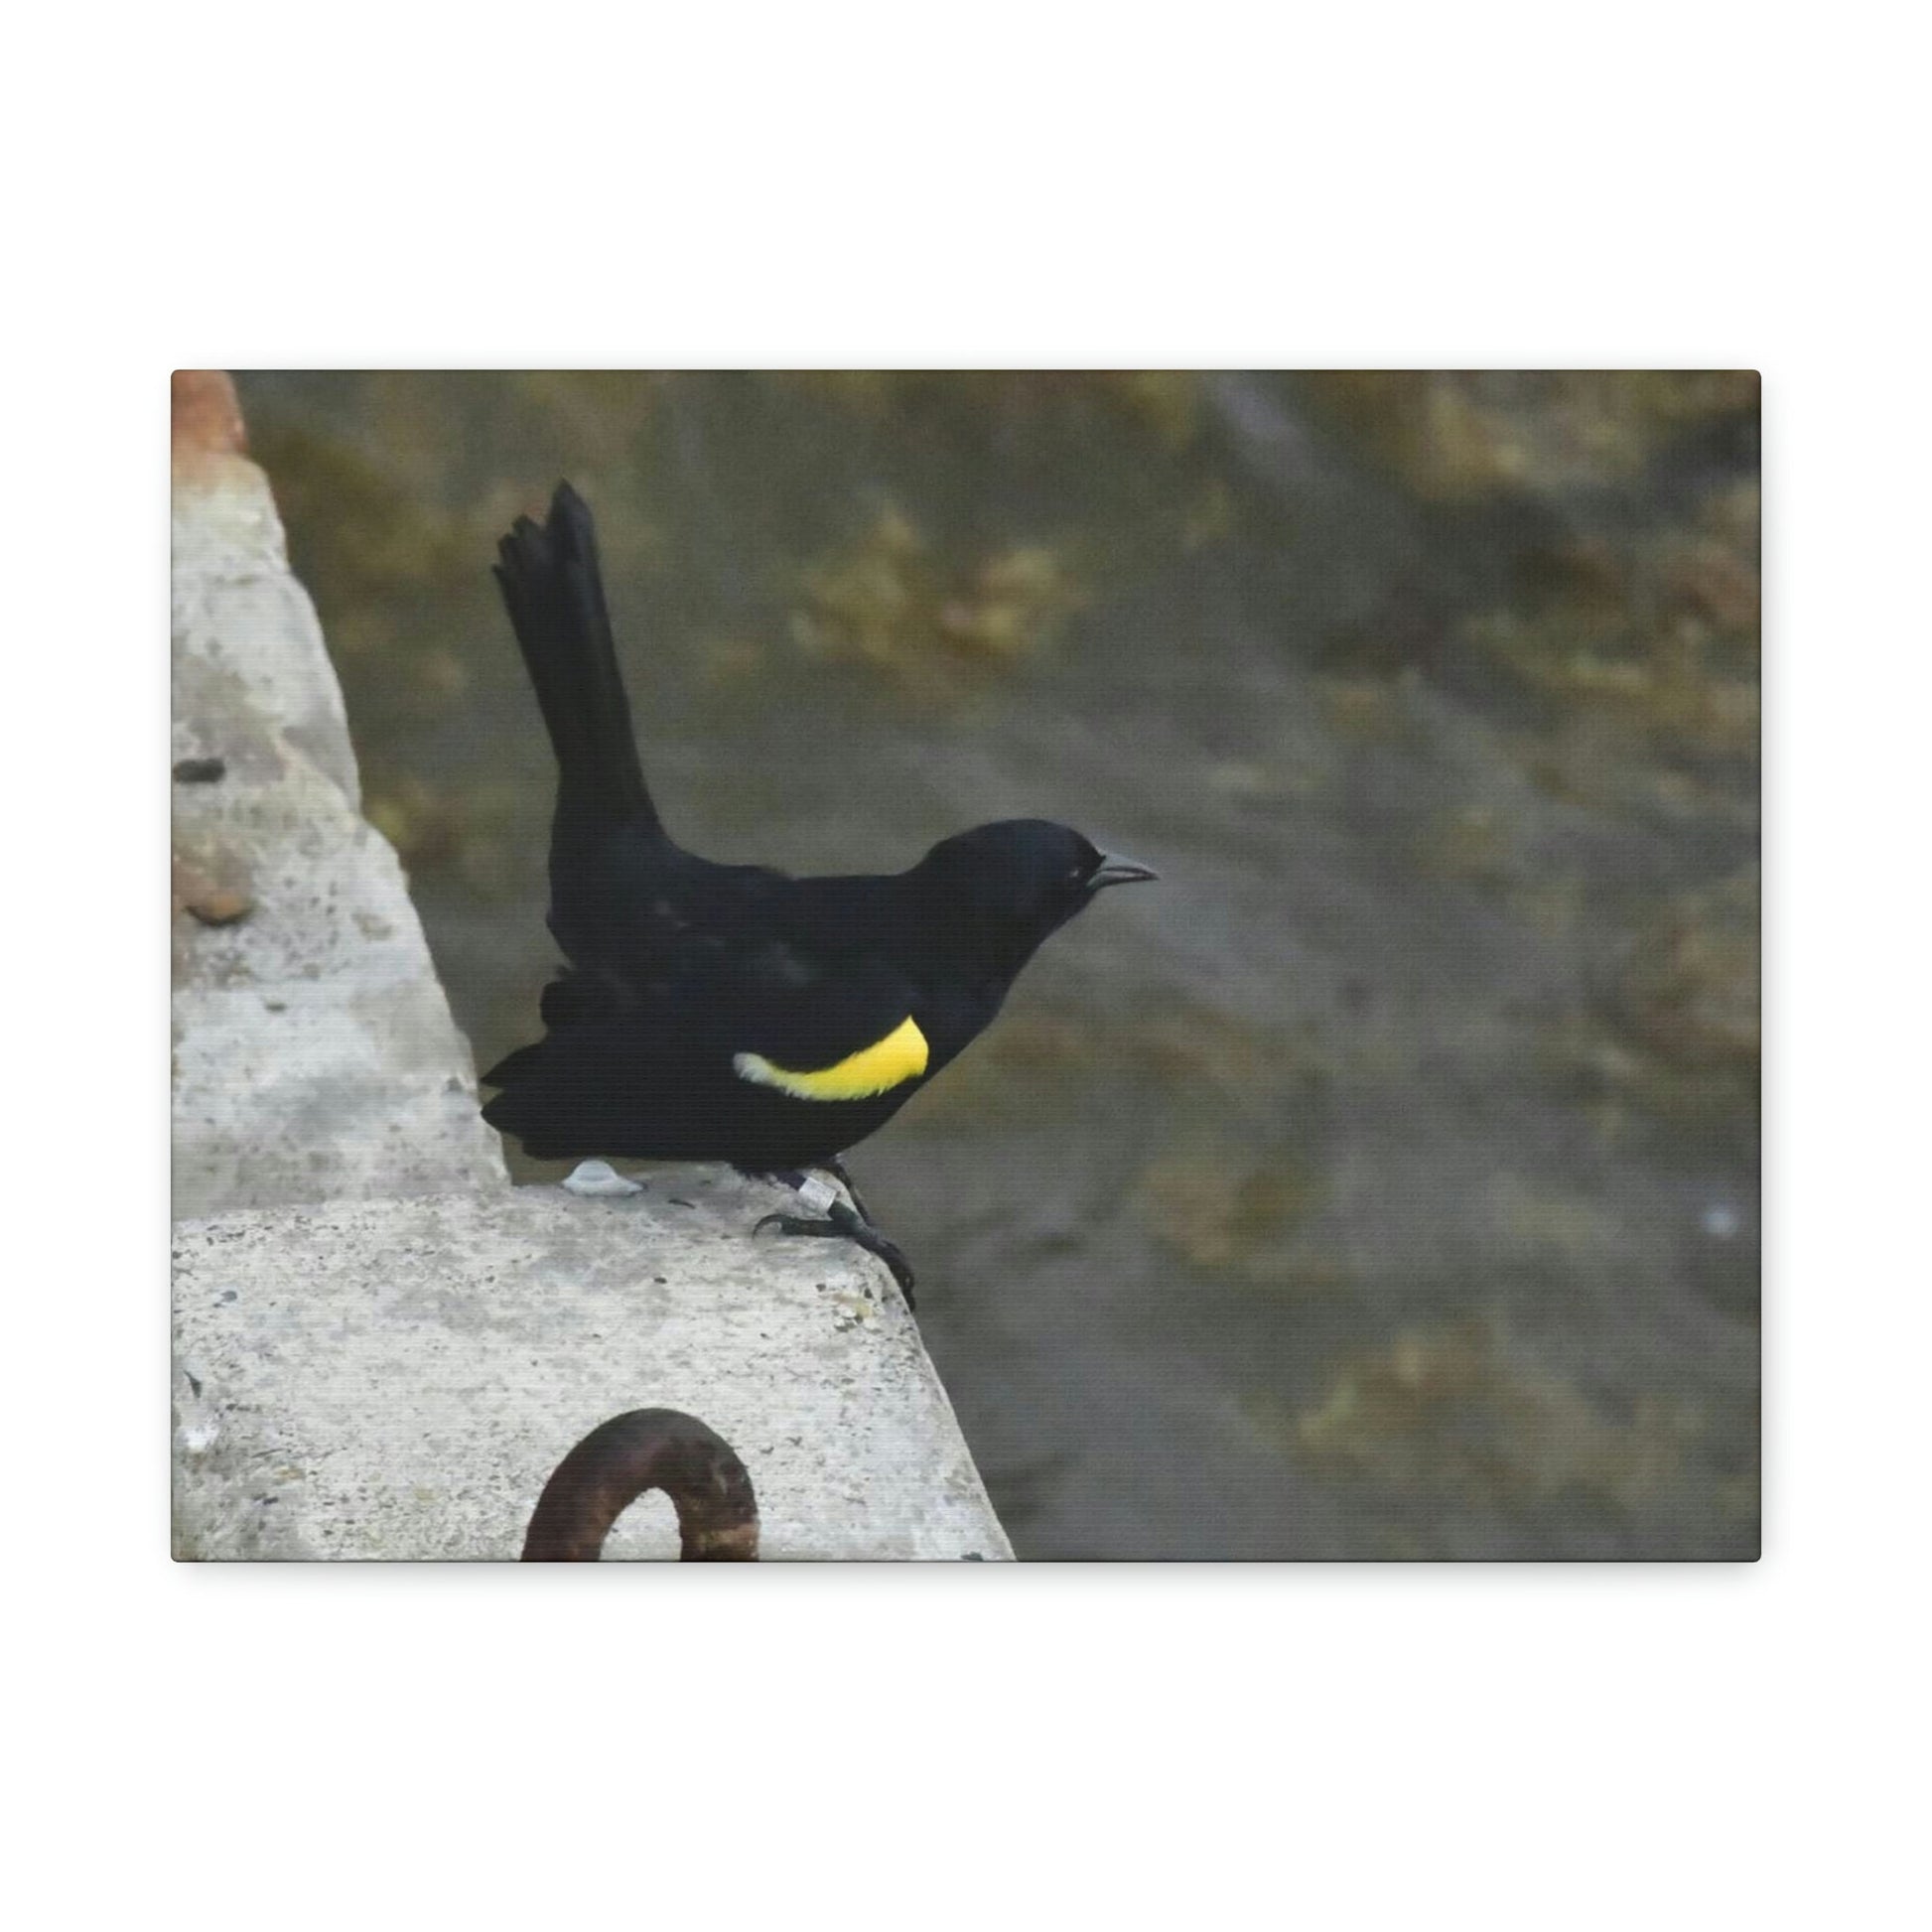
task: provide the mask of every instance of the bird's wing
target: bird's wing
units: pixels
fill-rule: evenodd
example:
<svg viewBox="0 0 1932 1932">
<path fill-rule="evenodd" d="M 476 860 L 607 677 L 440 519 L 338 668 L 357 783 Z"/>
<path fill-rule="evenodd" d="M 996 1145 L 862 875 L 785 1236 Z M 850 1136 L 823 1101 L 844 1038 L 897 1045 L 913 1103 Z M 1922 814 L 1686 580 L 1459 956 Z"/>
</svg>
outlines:
<svg viewBox="0 0 1932 1932">
<path fill-rule="evenodd" d="M 621 832 L 554 869 L 550 925 L 570 965 L 544 994 L 543 1014 L 547 1023 L 648 1013 L 691 1000 L 756 1001 L 806 989 L 822 978 L 822 966 L 781 941 L 782 915 L 793 881 L 767 868 L 717 866 L 685 854 L 661 836 Z"/>
<path fill-rule="evenodd" d="M 879 939 L 879 896 L 867 879 L 795 881 L 761 868 L 721 866 L 693 859 L 662 840 L 607 844 L 599 856 L 604 915 L 572 929 L 568 966 L 544 991 L 540 1012 L 552 1033 L 624 1021 L 635 1043 L 659 1034 L 745 1079 L 807 1097 L 854 1097 L 886 1090 L 924 1072 L 928 1047 L 914 1020 L 917 991 Z"/>
<path fill-rule="evenodd" d="M 637 1038 L 657 1035 L 735 1062 L 740 1076 L 819 1098 L 878 1091 L 924 1071 L 927 1047 L 913 1018 L 918 994 L 904 974 L 876 954 L 829 954 L 779 936 L 719 935 L 693 930 L 665 938 L 647 954 L 567 967 L 543 990 L 541 1016 L 552 1033 L 627 1021 Z"/>
<path fill-rule="evenodd" d="M 490 1085 L 564 1084 L 573 1111 L 594 1110 L 606 1085 L 631 1103 L 657 1083 L 727 1081 L 815 1101 L 859 1100 L 904 1087 L 926 1073 L 931 1050 L 913 1011 L 912 991 L 894 969 L 864 962 L 809 989 L 748 997 L 742 976 L 711 997 L 634 1004 L 625 990 L 614 996 L 592 971 L 574 970 L 552 983 L 545 996 L 546 1038 L 511 1055 L 483 1076 Z"/>
<path fill-rule="evenodd" d="M 820 1006 L 835 1010 L 846 1004 L 841 992 L 855 982 L 896 985 L 898 976 L 825 956 L 767 932 L 756 934 L 663 921 L 650 930 L 634 931 L 622 948 L 601 949 L 564 967 L 543 991 L 540 1013 L 550 1027 L 585 1021 L 662 1016 L 687 1018 L 808 1014 Z M 882 986 L 886 998 L 899 996 Z"/>
<path fill-rule="evenodd" d="M 731 1015 L 732 1065 L 739 1079 L 813 1100 L 857 1099 L 892 1090 L 926 1073 L 930 1047 L 915 1016 L 913 990 L 897 970 L 876 959 L 848 961 L 806 993 L 766 999 Z"/>
</svg>

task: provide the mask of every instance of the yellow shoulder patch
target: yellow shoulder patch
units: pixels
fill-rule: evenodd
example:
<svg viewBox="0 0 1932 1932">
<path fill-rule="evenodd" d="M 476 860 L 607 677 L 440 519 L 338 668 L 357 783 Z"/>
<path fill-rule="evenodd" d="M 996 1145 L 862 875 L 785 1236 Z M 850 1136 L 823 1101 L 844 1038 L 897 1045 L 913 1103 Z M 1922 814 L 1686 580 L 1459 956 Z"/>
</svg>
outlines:
<svg viewBox="0 0 1932 1932">
<path fill-rule="evenodd" d="M 734 1067 L 741 1077 L 753 1082 L 771 1086 L 796 1097 L 817 1100 L 844 1100 L 862 1098 L 884 1092 L 923 1073 L 928 1061 L 928 1042 L 910 1016 L 885 1037 L 827 1068 L 799 1070 L 781 1067 L 755 1053 L 743 1052 L 734 1055 Z"/>
</svg>

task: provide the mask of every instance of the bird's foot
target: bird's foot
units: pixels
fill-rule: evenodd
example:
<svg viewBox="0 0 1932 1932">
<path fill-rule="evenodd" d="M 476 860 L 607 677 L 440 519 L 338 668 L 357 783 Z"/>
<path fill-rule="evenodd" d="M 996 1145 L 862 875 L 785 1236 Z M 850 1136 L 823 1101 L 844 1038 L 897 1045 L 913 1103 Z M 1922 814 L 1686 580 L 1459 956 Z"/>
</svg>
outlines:
<svg viewBox="0 0 1932 1932">
<path fill-rule="evenodd" d="M 913 1292 L 915 1277 L 902 1251 L 851 1205 L 835 1197 L 824 1199 L 829 1190 L 820 1182 L 815 1190 L 809 1182 L 799 1188 L 809 1205 L 824 1207 L 824 1217 L 817 1219 L 777 1212 L 761 1217 L 753 1228 L 754 1235 L 773 1226 L 785 1237 L 843 1238 L 879 1258 L 893 1275 L 910 1311 L 916 1308 Z"/>
</svg>

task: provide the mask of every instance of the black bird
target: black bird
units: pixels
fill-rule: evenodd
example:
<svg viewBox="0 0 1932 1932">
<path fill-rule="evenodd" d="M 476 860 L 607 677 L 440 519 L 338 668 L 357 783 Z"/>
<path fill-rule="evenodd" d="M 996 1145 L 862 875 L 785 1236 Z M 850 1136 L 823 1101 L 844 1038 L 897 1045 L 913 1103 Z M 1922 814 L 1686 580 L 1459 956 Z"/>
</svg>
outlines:
<svg viewBox="0 0 1932 1932">
<path fill-rule="evenodd" d="M 717 1161 L 799 1187 L 810 1166 L 845 1176 L 838 1158 L 876 1131 L 985 1030 L 1035 948 L 1106 887 L 1155 878 L 1150 868 L 1106 855 L 1071 828 L 1034 819 L 986 824 L 942 841 L 902 874 L 793 878 L 765 867 L 714 864 L 680 848 L 665 831 L 642 776 L 602 586 L 591 512 L 568 483 L 559 484 L 544 525 L 520 517 L 500 543 L 495 574 L 556 754 L 560 775 L 551 841 L 549 927 L 570 963 L 542 992 L 543 1040 L 512 1052 L 483 1077 L 500 1090 L 482 1112 L 539 1160 L 593 1157 Z M 896 1248 L 853 1209 L 834 1199 L 824 1220 L 765 1216 L 787 1234 L 845 1235 L 883 1257 L 908 1291 L 912 1276 Z"/>
</svg>

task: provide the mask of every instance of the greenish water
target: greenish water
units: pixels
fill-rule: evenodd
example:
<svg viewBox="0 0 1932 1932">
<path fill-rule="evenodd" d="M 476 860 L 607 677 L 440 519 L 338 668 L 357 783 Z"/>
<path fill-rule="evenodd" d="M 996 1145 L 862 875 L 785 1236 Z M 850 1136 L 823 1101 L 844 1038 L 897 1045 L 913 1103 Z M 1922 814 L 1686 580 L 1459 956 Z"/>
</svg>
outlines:
<svg viewBox="0 0 1932 1932">
<path fill-rule="evenodd" d="M 528 1037 L 552 951 L 542 920 L 549 754 L 487 573 L 496 531 L 567 475 L 595 504 L 647 772 L 674 831 L 704 853 L 808 871 L 902 867 L 935 838 L 986 817 L 1051 815 L 1162 869 L 1161 886 L 1110 897 L 1045 949 L 991 1035 L 852 1163 L 875 1212 L 920 1265 L 922 1326 L 1016 1546 L 1035 1557 L 1717 1557 L 1755 1551 L 1758 1497 L 1757 532 L 1755 384 L 1736 377 L 427 375 L 244 375 L 241 397 L 344 679 L 371 813 L 402 850 L 438 964 L 481 1064 Z"/>
</svg>

